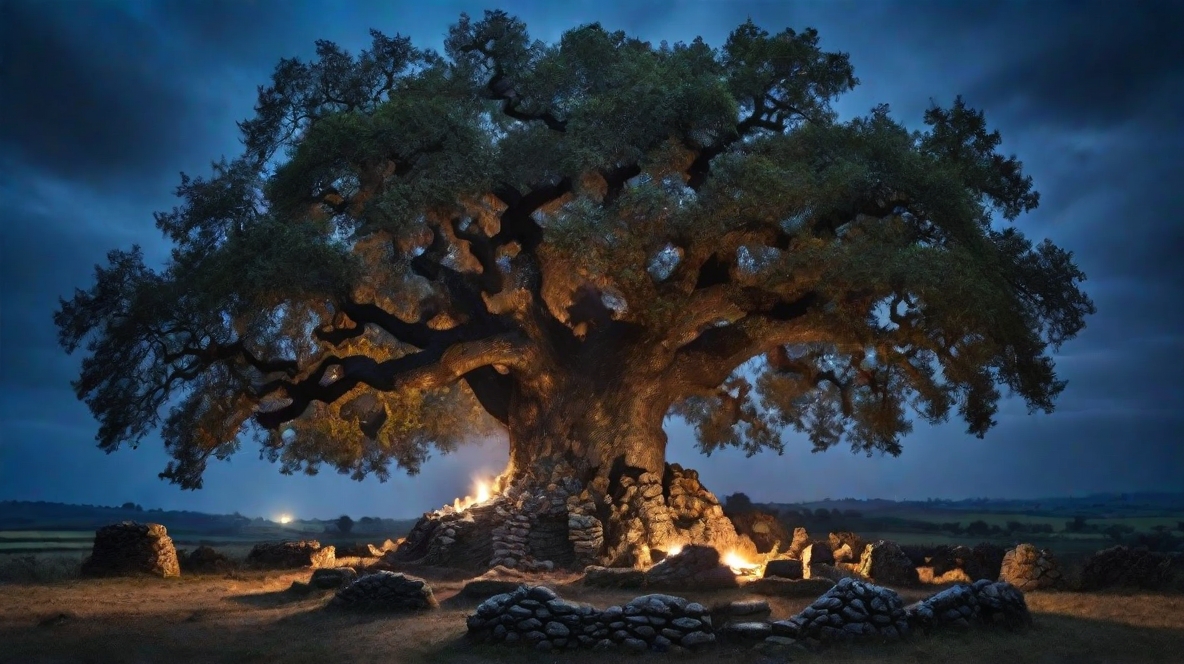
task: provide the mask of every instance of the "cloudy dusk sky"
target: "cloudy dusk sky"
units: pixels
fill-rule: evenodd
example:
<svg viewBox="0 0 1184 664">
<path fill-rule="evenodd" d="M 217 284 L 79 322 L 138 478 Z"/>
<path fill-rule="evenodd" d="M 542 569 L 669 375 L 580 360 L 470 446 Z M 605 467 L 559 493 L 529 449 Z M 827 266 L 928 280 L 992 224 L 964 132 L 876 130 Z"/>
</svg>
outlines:
<svg viewBox="0 0 1184 664">
<path fill-rule="evenodd" d="M 1021 401 L 1004 401 L 995 427 L 982 441 L 965 433 L 965 424 L 917 425 L 899 458 L 852 455 L 843 446 L 815 455 L 804 437 L 788 432 L 785 455 L 730 452 L 702 457 L 681 421 L 670 421 L 668 458 L 699 469 L 705 484 L 720 496 L 742 490 L 758 501 L 795 501 L 827 498 L 1026 497 L 1184 488 L 1184 128 L 1184 2 L 741 2 L 509 2 L 501 3 L 296 0 L 40 1 L 6 0 L 0 4 L 0 490 L 0 498 L 111 505 L 133 500 L 147 507 L 263 515 L 411 517 L 465 493 L 475 475 L 494 475 L 505 463 L 506 441 L 493 437 L 429 461 L 420 476 L 356 482 L 329 469 L 317 477 L 283 476 L 249 444 L 229 462 L 212 461 L 202 491 L 183 491 L 157 478 L 167 460 L 158 436 L 107 456 L 93 442 L 98 425 L 70 388 L 82 357 L 61 351 L 51 316 L 60 298 L 89 286 L 107 251 L 140 243 L 150 264 L 161 265 L 171 248 L 154 226 L 153 211 L 172 209 L 179 172 L 207 176 L 211 161 L 240 153 L 236 121 L 252 117 L 256 93 L 281 57 L 311 57 L 316 39 L 329 39 L 355 52 L 370 45 L 369 28 L 410 36 L 417 46 L 441 50 L 446 30 L 460 15 L 500 7 L 525 20 L 533 38 L 553 42 L 567 29 L 592 22 L 651 41 L 688 42 L 698 36 L 717 48 L 747 17 L 770 32 L 816 27 L 824 49 L 848 52 L 862 85 L 840 99 L 836 109 L 847 119 L 887 102 L 896 117 L 917 128 L 930 101 L 948 106 L 959 93 L 1004 135 L 1003 151 L 1017 155 L 1042 195 L 1041 207 L 1016 222 L 1035 241 L 1046 237 L 1074 252 L 1099 311 L 1057 356 L 1059 373 L 1070 382 L 1052 415 L 1029 415 Z"/>
</svg>

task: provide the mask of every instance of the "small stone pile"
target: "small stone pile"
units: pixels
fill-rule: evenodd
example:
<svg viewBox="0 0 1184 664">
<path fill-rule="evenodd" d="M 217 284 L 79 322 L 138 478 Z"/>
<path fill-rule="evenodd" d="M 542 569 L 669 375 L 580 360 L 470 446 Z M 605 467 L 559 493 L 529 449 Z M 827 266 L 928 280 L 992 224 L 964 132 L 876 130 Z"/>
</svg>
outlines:
<svg viewBox="0 0 1184 664">
<path fill-rule="evenodd" d="M 878 583 L 900 586 L 916 586 L 919 582 L 918 573 L 912 562 L 897 543 L 885 540 L 879 540 L 866 546 L 860 558 L 858 572 L 862 576 Z"/>
<path fill-rule="evenodd" d="M 995 582 L 980 579 L 973 584 L 960 584 L 938 593 L 923 601 L 905 608 L 905 613 L 908 621 L 914 629 L 928 630 L 941 627 L 952 627 L 965 628 L 977 623 L 1002 623 L 1009 627 L 1021 627 L 1031 624 L 1031 617 L 1022 593 L 1015 587 L 1005 582 Z"/>
<path fill-rule="evenodd" d="M 738 586 L 736 577 L 732 570 L 720 563 L 719 552 L 714 547 L 699 545 L 688 545 L 676 554 L 667 557 L 645 572 L 645 586 L 657 589 L 680 589 L 693 588 L 698 590 L 730 588 Z"/>
<path fill-rule="evenodd" d="M 910 628 L 900 596 L 890 589 L 846 577 L 796 616 L 787 620 L 771 623 L 771 633 L 775 636 L 806 640 L 813 643 L 840 642 L 871 638 L 897 639 L 909 635 Z"/>
<path fill-rule="evenodd" d="M 91 555 L 82 562 L 81 573 L 85 576 L 123 576 L 145 574 L 163 577 L 175 577 L 180 575 L 180 566 L 175 548 L 163 525 L 153 523 L 143 524 L 131 521 L 101 527 L 96 532 Z"/>
<path fill-rule="evenodd" d="M 328 605 L 329 608 L 365 612 L 407 612 L 431 609 L 439 606 L 432 589 L 423 579 L 389 571 L 379 571 L 359 578 L 337 592 Z"/>
<path fill-rule="evenodd" d="M 1063 579 L 1059 564 L 1049 551 L 1038 549 L 1031 544 L 1024 543 L 1008 551 L 1003 558 L 999 580 L 1008 582 L 1023 592 L 1042 589 L 1052 589 L 1061 587 Z"/>
<path fill-rule="evenodd" d="M 522 586 L 513 592 L 494 596 L 481 603 L 467 621 L 468 633 L 473 639 L 510 645 L 523 644 L 541 651 L 581 648 L 599 650 L 619 648 L 638 652 L 648 650 L 666 651 L 675 647 L 694 648 L 716 643 L 711 620 L 705 607 L 678 597 L 654 594 L 639 597 L 622 606 L 613 606 L 601 611 L 591 606 L 562 600 L 551 588 Z"/>
<path fill-rule="evenodd" d="M 1173 577 L 1171 556 L 1161 553 L 1153 552 L 1144 547 L 1130 548 L 1123 546 L 1115 546 L 1095 553 L 1086 560 L 1082 569 L 1080 586 L 1082 590 L 1095 590 L 1113 587 L 1126 587 L 1153 590 L 1163 589 L 1171 583 Z"/>
<path fill-rule="evenodd" d="M 185 572 L 204 573 L 220 573 L 232 570 L 235 566 L 229 558 L 211 547 L 203 545 L 180 559 L 181 567 Z"/>
<path fill-rule="evenodd" d="M 255 545 L 249 553 L 245 562 L 248 567 L 260 569 L 290 569 L 310 566 L 314 568 L 332 567 L 336 566 L 336 552 L 333 546 L 322 547 L 318 540 L 304 540 L 300 541 L 264 542 Z"/>
</svg>

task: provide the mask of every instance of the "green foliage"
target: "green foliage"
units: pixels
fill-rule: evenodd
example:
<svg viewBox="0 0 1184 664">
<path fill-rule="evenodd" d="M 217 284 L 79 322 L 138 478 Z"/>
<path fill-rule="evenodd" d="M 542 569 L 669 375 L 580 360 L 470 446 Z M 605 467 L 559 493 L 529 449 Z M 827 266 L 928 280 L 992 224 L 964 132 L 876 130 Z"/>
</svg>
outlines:
<svg viewBox="0 0 1184 664">
<path fill-rule="evenodd" d="M 214 164 L 209 179 L 181 176 L 178 207 L 155 218 L 175 250 L 160 271 L 148 268 L 139 249 L 111 252 L 89 290 L 80 290 L 54 315 L 65 350 L 87 350 L 75 389 L 99 420 L 98 444 L 109 452 L 159 427 L 173 461 L 161 475 L 187 488 L 199 487 L 208 458 L 226 458 L 248 437 L 285 472 L 316 473 L 323 464 L 354 477 L 387 477 L 392 464 L 415 473 L 434 450 L 446 452 L 522 404 L 553 398 L 537 391 L 570 389 L 592 366 L 622 373 L 695 426 L 702 449 L 784 450 L 784 428 L 804 433 L 820 451 L 845 441 L 857 452 L 898 454 L 914 413 L 933 423 L 957 413 L 975 436 L 990 430 L 1005 388 L 1035 410 L 1050 411 L 1063 386 L 1048 353 L 1079 332 L 1094 309 L 1070 252 L 1003 226 L 1040 202 L 1018 160 L 997 153 L 1002 138 L 960 99 L 925 112 L 925 131 L 911 132 L 883 106 L 841 122 L 830 104 L 858 83 L 846 54 L 821 51 L 816 30 L 768 32 L 748 21 L 717 50 L 702 42 L 654 45 L 592 23 L 569 30 L 553 45 L 531 39 L 523 22 L 501 11 L 478 19 L 463 15 L 447 36 L 443 55 L 373 31 L 371 47 L 355 56 L 320 40 L 315 61 L 281 60 L 242 131 L 245 153 Z M 602 386 L 607 393 L 622 383 L 614 374 Z"/>
</svg>

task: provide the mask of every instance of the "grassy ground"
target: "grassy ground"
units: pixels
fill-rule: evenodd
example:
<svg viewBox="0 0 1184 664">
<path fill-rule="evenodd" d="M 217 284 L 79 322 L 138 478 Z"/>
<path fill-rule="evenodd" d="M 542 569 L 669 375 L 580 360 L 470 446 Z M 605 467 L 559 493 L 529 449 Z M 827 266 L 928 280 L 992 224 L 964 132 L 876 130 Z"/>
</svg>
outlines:
<svg viewBox="0 0 1184 664">
<path fill-rule="evenodd" d="M 307 580 L 309 571 L 284 573 L 248 572 L 165 580 L 145 579 L 79 580 L 64 572 L 60 580 L 0 584 L 0 662 L 272 662 L 462 662 L 604 662 L 605 655 L 588 653 L 554 655 L 471 644 L 464 637 L 464 618 L 477 604 L 458 595 L 464 576 L 439 571 L 428 573 L 442 608 L 420 615 L 373 617 L 342 615 L 322 610 L 329 595 L 299 597 L 285 591 L 293 580 Z M 1032 593 L 1027 598 L 1036 620 L 1032 629 L 1019 633 L 985 630 L 920 637 L 903 644 L 835 648 L 819 654 L 795 653 L 791 661 L 836 664 L 851 662 L 924 663 L 1031 662 L 1057 664 L 1180 662 L 1184 651 L 1184 596 L 1142 593 L 1114 594 Z M 572 575 L 540 578 L 565 596 L 602 607 L 627 601 L 637 592 L 583 589 Z M 763 659 L 748 648 L 725 646 L 693 656 L 639 656 L 636 661 L 755 662 Z M 811 599 L 770 598 L 774 618 L 785 618 L 802 609 Z M 743 590 L 684 594 L 708 605 L 749 596 Z M 60 556 L 37 563 L 46 570 L 67 565 L 69 558 Z M 907 601 L 919 599 L 935 591 L 902 591 Z"/>
</svg>

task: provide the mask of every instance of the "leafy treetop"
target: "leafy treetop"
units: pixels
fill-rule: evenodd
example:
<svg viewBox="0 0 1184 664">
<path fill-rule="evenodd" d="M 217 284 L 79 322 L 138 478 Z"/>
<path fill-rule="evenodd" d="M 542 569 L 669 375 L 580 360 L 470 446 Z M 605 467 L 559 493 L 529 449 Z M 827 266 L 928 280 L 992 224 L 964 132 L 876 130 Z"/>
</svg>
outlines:
<svg viewBox="0 0 1184 664">
<path fill-rule="evenodd" d="M 702 42 L 653 45 L 592 24 L 569 30 L 554 45 L 531 40 L 522 22 L 502 12 L 487 12 L 480 21 L 463 14 L 446 39 L 444 56 L 372 30 L 372 47 L 356 56 L 321 40 L 313 63 L 285 58 L 259 93 L 255 117 L 240 124 L 245 150 L 240 157 L 215 163 L 210 178 L 180 177 L 179 206 L 155 219 L 175 249 L 162 271 L 145 266 L 140 248 L 112 252 L 88 291 L 79 290 L 54 314 L 65 349 L 87 348 L 75 390 L 99 420 L 98 443 L 108 452 L 159 427 L 173 460 L 161 476 L 196 489 L 209 457 L 225 458 L 250 434 L 285 473 L 328 465 L 356 476 L 386 476 L 392 463 L 415 473 L 433 446 L 448 451 L 467 433 L 510 421 L 516 396 L 551 384 L 600 357 L 612 372 L 643 372 L 663 402 L 695 425 L 702 448 L 781 449 L 784 426 L 806 433 L 819 451 L 846 439 L 855 450 L 898 453 L 911 409 L 928 422 L 943 421 L 953 409 L 979 437 L 992 426 L 1002 386 L 1044 412 L 1063 388 L 1048 352 L 1076 334 L 1094 309 L 1070 253 L 992 220 L 1014 220 L 1039 202 L 1017 159 L 999 155 L 1000 137 L 963 101 L 925 112 L 926 131 L 909 131 L 883 107 L 841 123 L 829 104 L 857 83 L 846 54 L 822 52 L 816 31 L 768 33 L 748 21 L 717 50 Z"/>
</svg>

